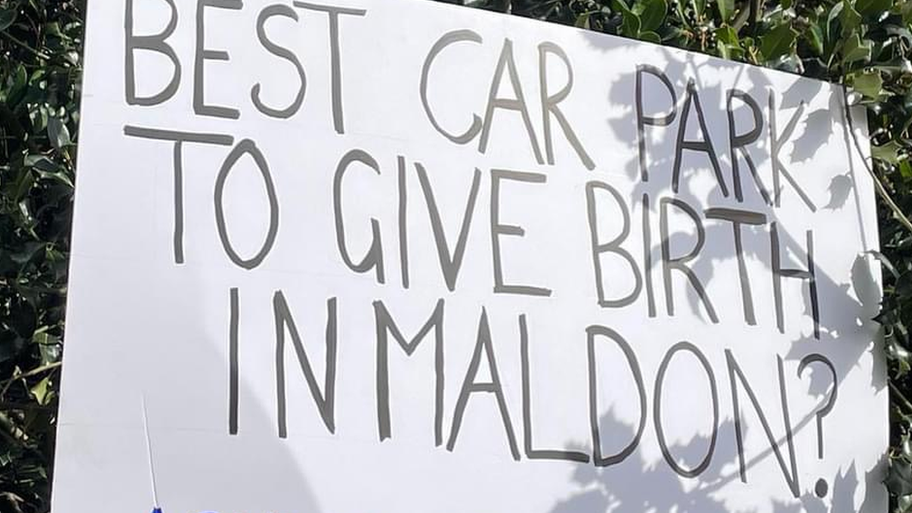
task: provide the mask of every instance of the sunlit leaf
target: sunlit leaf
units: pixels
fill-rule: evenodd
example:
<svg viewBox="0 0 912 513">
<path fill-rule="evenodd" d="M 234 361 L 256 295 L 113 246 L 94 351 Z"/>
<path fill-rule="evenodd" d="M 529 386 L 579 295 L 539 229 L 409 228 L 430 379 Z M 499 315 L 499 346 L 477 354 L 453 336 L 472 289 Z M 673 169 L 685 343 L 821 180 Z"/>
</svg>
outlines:
<svg viewBox="0 0 912 513">
<path fill-rule="evenodd" d="M 797 32 L 792 29 L 788 24 L 783 24 L 778 26 L 768 33 L 761 37 L 761 51 L 765 60 L 769 61 L 773 61 L 786 54 L 790 51 L 797 37 Z"/>
<path fill-rule="evenodd" d="M 866 61 L 870 60 L 872 50 L 870 41 L 862 42 L 857 34 L 853 34 L 846 39 L 843 48 L 843 63 L 850 63 L 858 61 Z"/>
<path fill-rule="evenodd" d="M 63 148 L 71 144 L 70 134 L 68 129 L 64 123 L 57 117 L 50 117 L 47 122 L 47 130 L 50 141 L 54 148 L 59 149 Z"/>
<path fill-rule="evenodd" d="M 895 459 L 890 462 L 888 474 L 884 482 L 888 489 L 894 494 L 898 496 L 905 496 L 912 495 L 912 466 L 908 461 L 900 459 Z"/>
<path fill-rule="evenodd" d="M 49 400 L 52 396 L 52 392 L 50 388 L 50 377 L 45 377 L 29 390 L 38 404 L 43 405 L 48 404 Z"/>
<path fill-rule="evenodd" d="M 641 32 L 639 35 L 639 39 L 641 40 L 659 44 L 661 43 L 661 37 L 657 33 L 648 31 L 646 32 Z"/>
<path fill-rule="evenodd" d="M 893 164 L 897 163 L 902 147 L 894 141 L 890 141 L 880 146 L 873 145 L 871 149 L 873 157 L 887 162 Z"/>
<path fill-rule="evenodd" d="M 883 80 L 879 72 L 875 71 L 858 74 L 852 77 L 852 81 L 851 84 L 854 90 L 859 92 L 869 98 L 877 99 L 881 95 L 883 87 Z"/>
<path fill-rule="evenodd" d="M 665 0 L 639 0 L 636 4 L 634 10 L 638 14 L 640 21 L 640 30 L 643 32 L 655 32 L 661 25 L 665 18 L 668 7 Z M 654 42 L 661 42 L 661 37 L 659 40 Z M 648 39 L 641 37 L 641 39 L 652 40 Z"/>
<path fill-rule="evenodd" d="M 612 6 L 622 13 L 623 20 L 621 26 L 621 34 L 630 37 L 636 37 L 639 35 L 641 27 L 641 22 L 639 16 L 632 10 L 628 7 L 624 0 L 612 0 Z"/>
<path fill-rule="evenodd" d="M 715 0 L 721 16 L 723 22 L 729 21 L 732 17 L 734 13 L 735 9 L 735 4 L 734 0 Z"/>
</svg>

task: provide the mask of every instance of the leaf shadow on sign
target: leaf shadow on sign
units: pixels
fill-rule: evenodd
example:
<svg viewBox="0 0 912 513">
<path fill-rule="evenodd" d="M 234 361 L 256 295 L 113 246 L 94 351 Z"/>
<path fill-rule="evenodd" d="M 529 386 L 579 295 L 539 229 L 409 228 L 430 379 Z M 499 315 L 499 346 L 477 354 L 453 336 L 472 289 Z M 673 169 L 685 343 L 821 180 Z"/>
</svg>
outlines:
<svg viewBox="0 0 912 513">
<path fill-rule="evenodd" d="M 685 513 L 725 513 L 730 511 L 723 502 L 712 495 L 713 483 L 723 478 L 722 467 L 735 463 L 736 455 L 727 444 L 723 453 L 721 445 L 717 443 L 711 465 L 701 477 L 700 482 L 696 487 L 685 487 L 683 483 L 671 469 L 663 463 L 650 463 L 639 447 L 622 464 L 614 467 L 579 466 L 573 474 L 573 482 L 581 489 L 579 493 L 561 501 L 552 508 L 550 513 L 564 513 L 618 511 L 656 511 L 663 512 L 675 510 Z M 683 446 L 675 445 L 669 448 L 672 453 L 678 455 L 681 463 L 692 467 L 698 465 L 710 444 L 709 437 L 697 436 Z M 616 418 L 610 410 L 601 417 L 600 426 L 619 440 L 631 440 L 636 434 L 636 428 Z M 733 428 L 731 421 L 720 425 L 719 433 L 731 433 Z"/>
<path fill-rule="evenodd" d="M 792 136 L 783 139 L 778 158 L 784 168 L 812 163 L 826 151 L 845 151 L 845 172 L 834 175 L 824 196 L 810 199 L 818 213 L 852 208 L 862 231 L 845 236 L 858 238 L 864 248 L 876 248 L 876 234 L 866 232 L 861 210 L 862 201 L 854 180 L 866 171 L 856 164 L 844 95 L 838 87 L 831 88 L 826 105 L 803 113 L 807 106 L 801 100 L 823 93 L 823 83 L 796 79 L 786 91 L 779 90 L 768 80 L 768 71 L 658 47 L 654 48 L 663 64 L 661 70 L 671 81 L 677 95 L 674 107 L 678 117 L 666 128 L 646 127 L 649 181 L 642 181 L 635 138 L 632 142 L 633 154 L 614 168 L 600 168 L 595 171 L 610 174 L 620 171 L 636 184 L 630 197 L 637 200 L 648 193 L 650 222 L 657 223 L 660 215 L 659 198 L 677 198 L 697 209 L 720 206 L 765 213 L 765 224 L 742 227 L 743 259 L 762 265 L 771 277 L 770 225 L 788 226 L 759 190 L 758 180 L 773 200 L 777 193 L 772 190 L 773 146 L 769 115 L 772 110 L 777 117 L 776 132 L 788 131 L 793 116 L 799 119 Z M 552 512 L 649 510 L 706 512 L 723 511 L 834 513 L 852 508 L 860 479 L 867 484 L 862 511 L 885 511 L 886 492 L 882 485 L 885 460 L 860 476 L 855 464 L 833 476 L 825 476 L 829 486 L 827 501 L 821 501 L 807 482 L 796 500 L 748 509 L 733 509 L 712 496 L 722 483 L 738 479 L 737 463 L 726 479 L 706 472 L 693 489 L 684 487 L 667 465 L 658 476 L 656 468 L 641 458 L 641 469 L 631 470 L 629 461 L 616 472 L 585 467 L 575 474 L 574 481 L 584 490 L 556 506 Z M 832 361 L 836 383 L 842 383 L 861 359 L 873 354 L 874 368 L 870 389 L 881 394 L 886 385 L 881 336 L 873 319 L 879 310 L 880 287 L 876 260 L 868 252 L 856 254 L 849 285 L 819 271 L 815 277 L 819 297 L 827 299 L 827 313 L 820 318 L 820 341 L 807 331 L 801 334 L 781 357 L 787 362 L 801 362 L 810 354 L 838 344 L 840 355 Z M 706 154 L 683 150 L 680 182 L 673 188 L 671 179 L 676 140 L 688 79 L 693 80 L 708 122 L 709 137 L 719 161 L 720 177 L 715 177 Z M 730 146 L 726 102 L 729 87 L 747 90 L 762 108 L 761 135 L 748 151 L 758 172 L 754 180 L 744 159 Z M 725 241 L 731 251 L 724 251 L 725 244 L 706 245 L 688 265 L 705 286 L 715 280 L 738 279 L 728 274 L 717 276 L 720 265 L 736 262 L 731 223 L 720 223 L 701 217 L 706 240 Z M 636 134 L 636 76 L 632 72 L 618 77 L 609 86 L 608 101 L 613 111 L 606 121 L 611 134 Z M 803 232 L 795 234 L 779 229 L 782 269 L 806 268 L 807 243 Z M 647 251 L 657 276 L 661 271 L 663 244 L 676 255 L 696 246 L 695 234 L 676 231 L 664 241 L 657 236 Z M 825 369 L 810 365 L 804 379 L 808 394 L 825 404 L 833 384 L 833 375 Z M 683 278 L 674 277 L 675 289 L 687 288 L 687 304 L 693 315 L 711 324 L 705 302 Z M 608 42 L 602 36 L 580 33 L 596 48 L 622 59 L 632 43 Z M 730 84 L 703 80 L 703 68 L 736 70 L 738 78 Z M 813 316 L 807 300 L 802 313 L 796 310 L 797 303 L 785 304 L 784 316 L 788 325 Z M 742 202 L 733 198 L 733 157 L 738 159 L 744 195 Z M 783 178 L 779 192 L 796 198 L 803 179 L 800 173 L 793 173 L 794 184 Z M 793 430 L 814 429 L 815 409 L 797 417 Z M 703 135 L 692 107 L 688 117 L 688 139 Z M 686 455 L 695 447 L 705 447 L 705 442 L 698 437 L 672 451 Z M 826 319 L 851 320 L 853 334 L 842 333 Z M 660 286 L 656 288 L 656 308 L 660 317 L 668 314 Z M 746 469 L 773 457 L 772 448 L 748 460 Z M 845 344 L 843 336 L 872 336 L 872 343 Z M 721 419 L 720 440 L 732 435 L 731 419 Z M 717 448 L 712 468 L 720 461 L 734 463 L 734 455 L 720 453 Z M 653 502 L 659 491 L 677 498 L 668 504 Z M 669 97 L 662 97 L 654 114 L 658 116 L 671 105 Z M 728 194 L 721 193 L 720 178 L 729 188 Z M 759 324 L 768 326 L 772 319 L 758 319 Z M 776 440 L 779 448 L 785 445 L 785 436 Z M 708 181 L 714 184 L 708 191 L 704 184 Z M 635 206 L 630 217 L 638 218 Z M 614 420 L 615 429 L 624 425 Z"/>
<path fill-rule="evenodd" d="M 666 130 L 664 136 L 649 143 L 661 157 L 648 163 L 654 175 L 664 172 L 665 176 L 657 177 L 669 183 L 640 182 L 636 159 L 629 159 L 623 168 L 630 179 L 638 182 L 632 197 L 639 197 L 645 193 L 651 195 L 650 210 L 653 223 L 658 217 L 657 198 L 677 197 L 694 206 L 728 205 L 766 214 L 768 223 L 785 223 L 777 217 L 777 210 L 767 205 L 752 184 L 743 162 L 740 166 L 745 192 L 744 202 L 735 204 L 734 198 L 725 198 L 715 190 L 709 193 L 696 190 L 693 180 L 687 180 L 685 172 L 697 172 L 684 160 L 679 191 L 673 191 L 668 176 L 674 154 L 671 130 Z M 854 186 L 854 176 L 862 171 L 855 166 L 842 96 L 835 91 L 830 95 L 828 108 L 811 111 L 806 117 L 807 129 L 796 138 L 792 160 L 813 158 L 820 150 L 809 153 L 801 149 L 807 137 L 820 146 L 837 125 L 842 133 L 847 171 L 832 178 L 829 189 L 830 196 L 822 208 L 834 210 L 843 208 L 852 196 L 860 224 L 862 219 L 857 190 Z M 820 297 L 826 296 L 835 302 L 829 309 L 832 318 L 840 318 L 851 313 L 862 312 L 861 316 L 855 315 L 858 327 L 874 325 L 872 320 L 879 310 L 879 285 L 868 262 L 869 255 L 858 254 L 852 269 L 852 290 L 820 272 L 816 277 Z M 710 63 L 696 64 L 685 54 L 664 50 L 663 55 L 669 63 L 663 71 L 670 77 L 691 77 L 698 82 L 702 65 L 725 66 L 726 61 L 714 60 Z M 711 281 L 718 264 L 736 259 L 734 252 L 708 252 L 705 247 L 691 267 L 697 276 L 707 283 Z M 780 229 L 780 242 L 783 257 L 782 268 L 800 268 L 808 265 L 794 256 L 806 254 L 807 243 Z M 811 97 L 819 92 L 821 84 L 815 81 L 800 81 L 783 93 L 780 108 L 797 107 L 796 97 Z M 744 257 L 759 262 L 770 272 L 770 253 L 757 251 L 747 242 L 750 238 L 767 236 L 768 228 L 762 227 L 744 227 Z M 627 105 L 635 90 L 633 75 L 622 77 L 612 85 L 609 100 L 612 105 Z M 771 167 L 770 148 L 760 139 L 750 153 L 763 181 L 770 182 L 761 175 Z M 704 221 L 705 239 L 727 241 L 732 238 L 732 226 Z M 746 72 L 751 92 L 774 90 L 761 69 L 750 67 Z M 667 241 L 670 248 L 688 248 L 694 245 L 693 234 L 678 232 L 671 235 Z M 630 132 L 630 123 L 636 116 L 626 113 L 608 122 L 613 132 Z M 701 98 L 720 99 L 725 97 L 720 84 L 708 86 L 697 85 Z M 686 287 L 691 312 L 706 319 L 704 307 L 691 287 Z M 654 269 L 662 263 L 662 241 L 657 241 L 650 251 Z M 731 182 L 731 157 L 721 155 L 723 178 Z M 722 138 L 711 130 L 710 138 L 720 155 L 727 145 L 718 143 Z M 863 230 L 859 235 L 864 246 L 873 246 L 875 237 Z M 886 386 L 885 380 L 877 380 L 871 384 L 878 390 Z M 851 364 L 868 348 L 859 346 Z M 851 369 L 850 365 L 837 372 L 842 378 Z M 784 195 L 790 192 L 784 182 L 780 188 Z M 683 91 L 685 84 L 679 80 L 675 87 Z M 701 170 L 711 176 L 711 170 L 704 166 Z M 835 339 L 841 335 L 835 331 L 829 334 Z M 825 333 L 829 330 L 824 323 L 820 330 Z M 723 121 L 709 124 L 724 127 Z M 709 115 L 712 107 L 703 107 Z M 819 210 L 821 201 L 817 200 L 815 207 Z"/>
<path fill-rule="evenodd" d="M 206 290 L 206 285 L 187 283 L 200 280 L 199 263 L 191 260 L 175 276 L 179 283 L 163 283 L 155 286 L 171 305 L 169 309 L 169 326 L 181 326 L 185 330 L 153 349 L 154 353 L 143 352 L 144 363 L 137 362 L 137 368 L 157 368 L 169 370 L 161 379 L 170 382 L 167 387 L 185 387 L 188 393 L 178 395 L 185 400 L 165 404 L 163 400 L 149 402 L 149 420 L 158 497 L 163 513 L 186 511 L 204 511 L 213 513 L 252 512 L 323 512 L 313 486 L 292 451 L 293 442 L 279 438 L 276 432 L 276 418 L 268 403 L 258 400 L 264 389 L 254 386 L 244 369 L 247 343 L 241 330 L 239 344 L 241 370 L 237 381 L 238 415 L 238 434 L 229 434 L 229 326 L 228 317 L 230 298 L 228 291 L 223 295 L 224 305 L 217 296 L 197 297 L 193 292 Z M 214 312 L 225 312 L 224 331 L 207 331 L 199 320 L 205 316 L 212 317 Z M 174 395 L 163 394 L 160 385 L 149 396 L 174 399 Z M 174 351 L 177 345 L 183 348 L 179 354 Z M 174 294 L 175 289 L 190 293 Z"/>
<path fill-rule="evenodd" d="M 812 492 L 806 493 L 791 503 L 774 502 L 770 507 L 740 507 L 736 504 L 727 503 L 718 493 L 722 486 L 739 478 L 737 457 L 732 444 L 717 443 L 711 464 L 698 480 L 689 485 L 674 473 L 664 462 L 650 463 L 638 447 L 621 466 L 601 468 L 589 465 L 579 466 L 573 474 L 572 481 L 579 491 L 554 505 L 548 513 L 611 512 L 642 511 L 692 513 L 729 513 L 735 511 L 745 513 L 840 513 L 844 511 L 827 504 L 851 504 L 860 480 L 855 465 L 833 477 L 828 492 L 830 496 L 825 503 Z M 699 464 L 710 444 L 709 437 L 700 435 L 685 444 L 673 444 L 669 449 L 680 465 L 692 468 Z M 635 427 L 617 419 L 610 410 L 600 419 L 600 424 L 612 433 L 625 440 L 635 436 Z M 719 441 L 734 437 L 735 426 L 730 420 L 720 424 L 718 431 Z M 579 451 L 584 444 L 570 444 L 566 449 Z M 630 468 L 635 462 L 638 468 Z"/>
</svg>

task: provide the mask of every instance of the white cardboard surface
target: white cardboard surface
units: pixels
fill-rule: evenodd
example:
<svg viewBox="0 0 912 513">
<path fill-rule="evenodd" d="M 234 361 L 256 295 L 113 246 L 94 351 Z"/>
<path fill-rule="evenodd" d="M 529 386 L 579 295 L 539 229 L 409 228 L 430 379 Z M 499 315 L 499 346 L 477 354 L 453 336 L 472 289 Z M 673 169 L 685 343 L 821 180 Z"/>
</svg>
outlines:
<svg viewBox="0 0 912 513">
<path fill-rule="evenodd" d="M 887 441 L 887 390 L 874 317 L 880 296 L 875 208 L 872 185 L 845 121 L 842 89 L 828 84 L 663 47 L 507 16 L 416 0 L 346 0 L 333 11 L 291 1 L 104 0 L 90 2 L 64 374 L 54 493 L 54 513 L 150 511 L 154 504 L 146 431 L 149 435 L 157 500 L 166 513 L 420 513 L 758 512 L 886 511 L 881 464 Z M 735 88 L 754 101 L 761 122 L 745 147 L 761 182 L 779 204 L 766 203 L 732 134 L 750 136 L 754 119 L 748 102 L 728 95 Z M 383 326 L 384 311 L 397 328 L 411 357 Z M 642 125 L 648 180 L 643 179 L 637 119 Z M 237 110 L 237 120 L 214 115 L 211 106 Z M 742 193 L 737 199 L 732 161 L 737 156 Z M 681 148 L 679 185 L 673 187 L 676 148 Z M 677 101 L 655 73 L 641 71 L 645 65 L 662 71 Z M 813 247 L 813 290 L 808 274 L 809 239 Z M 421 69 L 438 42 L 423 85 Z M 719 179 L 705 146 L 717 157 Z M 777 324 L 777 285 L 783 312 Z"/>
</svg>

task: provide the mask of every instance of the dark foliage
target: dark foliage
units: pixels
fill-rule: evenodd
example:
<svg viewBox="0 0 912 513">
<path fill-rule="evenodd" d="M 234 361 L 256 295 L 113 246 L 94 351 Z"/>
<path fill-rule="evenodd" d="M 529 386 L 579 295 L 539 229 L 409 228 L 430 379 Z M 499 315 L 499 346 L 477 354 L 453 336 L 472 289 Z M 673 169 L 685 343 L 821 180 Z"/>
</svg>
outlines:
<svg viewBox="0 0 912 513">
<path fill-rule="evenodd" d="M 885 296 L 879 320 L 884 325 L 890 374 L 892 438 L 890 473 L 886 482 L 892 494 L 894 513 L 912 511 L 912 401 L 912 344 L 905 324 L 912 318 L 912 225 L 903 212 L 912 212 L 912 63 L 912 2 L 901 0 L 670 0 L 459 0 L 450 1 L 693 50 L 848 85 L 853 89 L 852 98 L 867 105 L 874 158 L 870 165 L 879 185 L 880 226 L 885 272 Z M 57 400 L 76 147 L 84 2 L 67 0 L 0 0 L 0 297 L 0 512 L 49 512 L 49 490 Z"/>
</svg>

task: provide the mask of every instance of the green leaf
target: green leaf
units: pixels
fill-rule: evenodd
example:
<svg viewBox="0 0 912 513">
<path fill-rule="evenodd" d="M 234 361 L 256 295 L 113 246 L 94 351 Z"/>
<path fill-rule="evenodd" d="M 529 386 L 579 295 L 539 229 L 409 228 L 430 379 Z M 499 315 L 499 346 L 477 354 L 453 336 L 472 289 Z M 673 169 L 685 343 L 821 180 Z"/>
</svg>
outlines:
<svg viewBox="0 0 912 513">
<path fill-rule="evenodd" d="M 18 202 L 24 198 L 31 188 L 34 182 L 34 175 L 26 169 L 24 173 L 21 173 L 19 177 L 11 191 L 10 197 Z"/>
<path fill-rule="evenodd" d="M 655 32 L 662 24 L 665 19 L 667 13 L 668 7 L 666 0 L 639 0 L 634 7 L 633 11 L 639 16 L 641 25 L 639 29 L 643 32 Z M 653 42 L 661 42 L 661 38 Z"/>
<path fill-rule="evenodd" d="M 834 5 L 831 9 L 828 15 L 827 20 L 827 25 L 831 24 L 834 20 L 838 19 L 843 10 L 846 6 L 844 1 L 840 1 L 840 2 Z"/>
<path fill-rule="evenodd" d="M 893 459 L 890 463 L 888 475 L 884 482 L 889 491 L 895 495 L 900 497 L 905 496 L 912 495 L 912 467 L 907 461 Z"/>
<path fill-rule="evenodd" d="M 65 124 L 57 117 L 52 117 L 48 118 L 47 131 L 49 139 L 54 148 L 59 149 L 63 148 L 71 144 L 70 134 Z"/>
<path fill-rule="evenodd" d="M 912 178 L 912 164 L 907 160 L 905 160 L 899 163 L 899 170 L 902 177 L 907 180 Z"/>
<path fill-rule="evenodd" d="M 741 46 L 741 42 L 738 37 L 737 33 L 733 27 L 724 24 L 714 31 L 716 37 L 718 42 L 718 49 L 722 58 L 729 59 L 739 59 L 743 57 L 744 51 Z"/>
<path fill-rule="evenodd" d="M 824 51 L 824 38 L 823 31 L 818 24 L 815 23 L 810 25 L 805 33 L 805 37 L 809 45 L 816 55 L 822 55 Z"/>
<path fill-rule="evenodd" d="M 4 31 L 14 23 L 17 17 L 19 9 L 19 3 L 15 2 L 10 5 L 0 8 L 0 31 Z"/>
<path fill-rule="evenodd" d="M 860 39 L 857 33 L 848 37 L 845 42 L 843 48 L 843 63 L 851 63 L 859 61 L 866 61 L 870 60 L 872 51 L 871 42 L 866 39 L 863 43 Z"/>
<path fill-rule="evenodd" d="M 52 172 L 38 171 L 39 177 L 43 179 L 56 181 L 72 189 L 74 185 L 70 178 L 66 173 L 62 172 Z"/>
<path fill-rule="evenodd" d="M 883 91 L 883 80 L 879 72 L 874 71 L 855 75 L 851 77 L 851 84 L 854 90 L 871 99 L 878 99 Z"/>
<path fill-rule="evenodd" d="M 612 0 L 612 5 L 614 8 L 622 13 L 622 23 L 620 29 L 620 34 L 629 37 L 636 37 L 640 34 L 641 22 L 639 16 L 629 8 L 623 0 Z"/>
<path fill-rule="evenodd" d="M 720 13 L 723 22 L 726 22 L 730 20 L 734 14 L 735 8 L 734 0 L 715 0 Z"/>
<path fill-rule="evenodd" d="M 33 259 L 42 251 L 46 249 L 46 243 L 33 241 L 31 242 L 27 242 L 10 255 L 11 260 L 19 264 L 25 264 Z"/>
<path fill-rule="evenodd" d="M 905 272 L 897 279 L 895 287 L 895 293 L 900 296 L 912 296 L 912 272 Z"/>
<path fill-rule="evenodd" d="M 593 12 L 586 12 L 579 15 L 576 19 L 574 25 L 575 27 L 589 29 L 590 27 L 589 23 L 589 19 L 592 13 Z"/>
<path fill-rule="evenodd" d="M 889 10 L 892 6 L 892 0 L 857 0 L 855 6 L 857 11 L 862 14 L 870 16 L 873 15 L 878 15 Z"/>
<path fill-rule="evenodd" d="M 23 164 L 24 166 L 48 172 L 58 171 L 60 169 L 60 165 L 55 163 L 47 157 L 43 155 L 29 155 L 24 159 Z"/>
<path fill-rule="evenodd" d="M 880 262 L 883 268 L 890 272 L 893 277 L 897 278 L 900 276 L 898 272 L 892 262 L 884 254 L 879 251 L 871 250 L 866 253 L 871 255 Z"/>
<path fill-rule="evenodd" d="M 30 389 L 31 394 L 39 404 L 43 406 L 49 404 L 50 400 L 53 396 L 53 392 L 50 386 L 50 377 L 45 377 L 36 385 Z"/>
<path fill-rule="evenodd" d="M 59 338 L 48 334 L 45 332 L 33 337 L 33 342 L 38 345 L 41 358 L 41 364 L 46 365 L 60 361 L 61 353 L 61 343 Z"/>
<path fill-rule="evenodd" d="M 830 11 L 827 20 L 827 30 L 828 38 L 831 43 L 842 37 L 847 37 L 856 33 L 861 23 L 861 16 L 855 9 L 852 3 L 843 0 L 833 6 Z M 835 31 L 834 23 L 838 20 L 841 28 L 839 32 Z"/>
<path fill-rule="evenodd" d="M 908 28 L 894 25 L 888 25 L 884 27 L 887 34 L 893 36 L 897 36 L 903 39 L 904 42 L 908 45 L 912 44 L 912 32 Z"/>
<path fill-rule="evenodd" d="M 907 496 L 897 498 L 897 504 L 898 508 L 896 513 L 905 513 L 909 512 L 912 507 L 912 497 Z"/>
<path fill-rule="evenodd" d="M 729 45 L 737 46 L 739 45 L 739 41 L 737 33 L 734 28 L 728 25 L 723 25 L 715 30 L 715 34 L 718 40 Z"/>
<path fill-rule="evenodd" d="M 900 151 L 902 148 L 899 144 L 894 141 L 891 141 L 880 146 L 872 145 L 871 149 L 872 153 L 872 157 L 885 161 L 892 164 L 896 164 L 899 160 Z"/>
<path fill-rule="evenodd" d="M 786 23 L 778 26 L 765 35 L 761 36 L 761 45 L 760 49 L 764 58 L 768 61 L 775 60 L 790 52 L 798 34 Z"/>
<path fill-rule="evenodd" d="M 861 24 L 861 16 L 852 4 L 844 0 L 840 3 L 844 5 L 840 14 L 840 21 L 842 25 L 842 33 L 843 37 L 854 35 L 857 37 L 857 32 Z"/>
<path fill-rule="evenodd" d="M 657 44 L 661 44 L 662 40 L 660 35 L 656 33 L 651 31 L 647 31 L 639 33 L 639 39 L 645 41 L 651 42 Z"/>
</svg>

